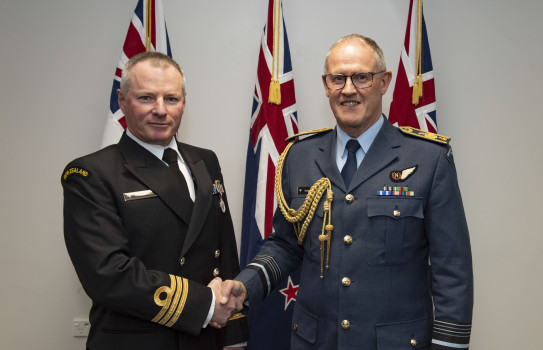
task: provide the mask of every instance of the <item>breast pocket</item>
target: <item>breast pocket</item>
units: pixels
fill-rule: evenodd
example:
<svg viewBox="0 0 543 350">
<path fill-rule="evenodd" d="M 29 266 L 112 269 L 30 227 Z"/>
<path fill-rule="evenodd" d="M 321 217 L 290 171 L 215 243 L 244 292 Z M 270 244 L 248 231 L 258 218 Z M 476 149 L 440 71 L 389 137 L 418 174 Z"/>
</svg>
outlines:
<svg viewBox="0 0 543 350">
<path fill-rule="evenodd" d="M 369 230 L 364 231 L 366 255 L 368 263 L 372 265 L 394 265 L 404 263 L 404 248 L 406 239 L 412 239 L 412 236 L 417 235 L 424 231 L 423 203 L 421 197 L 409 197 L 381 196 L 379 197 L 369 197 L 368 205 Z"/>
<path fill-rule="evenodd" d="M 162 232 L 160 225 L 164 225 L 167 221 L 165 216 L 171 216 L 170 212 L 160 198 L 160 197 L 156 196 L 142 197 L 123 202 L 120 210 L 124 225 L 131 236 L 131 240 L 148 240 L 157 239 L 157 232 Z"/>
</svg>

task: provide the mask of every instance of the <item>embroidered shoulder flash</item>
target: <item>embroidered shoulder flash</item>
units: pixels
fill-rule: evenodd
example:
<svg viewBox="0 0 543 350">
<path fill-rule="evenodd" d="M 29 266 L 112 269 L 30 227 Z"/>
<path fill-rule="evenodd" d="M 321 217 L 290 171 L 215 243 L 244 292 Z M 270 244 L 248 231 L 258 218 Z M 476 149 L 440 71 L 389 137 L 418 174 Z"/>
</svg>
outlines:
<svg viewBox="0 0 543 350">
<path fill-rule="evenodd" d="M 444 144 L 448 144 L 451 139 L 450 137 L 445 136 L 414 128 L 410 127 L 403 126 L 398 128 L 405 134 L 421 138 L 439 143 Z"/>
<path fill-rule="evenodd" d="M 299 139 L 299 137 L 303 136 L 319 134 L 320 133 L 324 133 L 333 130 L 332 128 L 323 128 L 319 129 L 315 129 L 302 132 L 299 133 L 289 137 L 284 141 L 288 142 L 292 141 L 294 139 Z"/>
<path fill-rule="evenodd" d="M 65 169 L 65 170 L 62 176 L 62 181 L 63 179 L 66 183 L 68 181 L 70 177 L 76 175 L 81 177 L 85 179 L 87 179 L 89 175 L 89 171 L 80 167 L 70 167 L 69 169 Z"/>
</svg>

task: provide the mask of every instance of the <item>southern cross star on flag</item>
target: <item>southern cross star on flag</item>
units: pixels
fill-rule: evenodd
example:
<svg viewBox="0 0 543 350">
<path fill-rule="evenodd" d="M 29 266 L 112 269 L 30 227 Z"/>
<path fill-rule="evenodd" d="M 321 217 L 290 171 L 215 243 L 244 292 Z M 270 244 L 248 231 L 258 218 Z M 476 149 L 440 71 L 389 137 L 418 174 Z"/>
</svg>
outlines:
<svg viewBox="0 0 543 350">
<path fill-rule="evenodd" d="M 117 143 L 126 128 L 126 123 L 125 118 L 119 106 L 117 96 L 117 91 L 120 87 L 121 76 L 124 65 L 130 58 L 139 53 L 144 52 L 157 51 L 172 56 L 169 41 L 164 15 L 162 0 L 139 0 L 133 13 L 126 37 L 115 72 L 113 82 L 110 99 L 110 106 L 106 123 L 102 139 L 102 147 Z"/>
<path fill-rule="evenodd" d="M 436 108 L 436 99 L 433 69 L 425 22 L 424 20 L 422 0 L 411 0 L 410 4 L 404 43 L 401 54 L 392 101 L 390 106 L 389 121 L 396 126 L 408 126 L 435 133 L 437 132 Z"/>
<path fill-rule="evenodd" d="M 282 9 L 281 0 L 269 0 L 267 19 L 262 36 L 257 69 L 257 78 L 254 90 L 249 141 L 247 154 L 242 226 L 241 257 L 241 266 L 247 265 L 258 252 L 264 241 L 273 232 L 272 219 L 277 203 L 274 193 L 275 170 L 280 155 L 287 145 L 286 138 L 298 132 L 297 115 L 292 68 L 289 47 Z M 282 282 L 256 309 L 252 309 L 249 316 L 250 338 L 247 349 L 261 350 L 270 349 L 290 349 L 290 338 L 291 318 L 298 287 L 299 269 Z"/>
</svg>

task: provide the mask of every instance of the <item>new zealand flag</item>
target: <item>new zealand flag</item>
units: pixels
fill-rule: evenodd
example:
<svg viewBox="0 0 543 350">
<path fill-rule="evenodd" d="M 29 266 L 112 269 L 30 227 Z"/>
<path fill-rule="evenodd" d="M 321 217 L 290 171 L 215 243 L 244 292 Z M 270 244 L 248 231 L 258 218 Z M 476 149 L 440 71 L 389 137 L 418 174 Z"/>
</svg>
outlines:
<svg viewBox="0 0 543 350">
<path fill-rule="evenodd" d="M 246 266 L 258 252 L 264 241 L 273 232 L 272 219 L 277 203 L 274 197 L 274 183 L 276 166 L 280 155 L 287 145 L 286 138 L 298 132 L 294 86 L 290 53 L 280 0 L 269 0 L 267 21 L 263 32 L 257 70 L 257 79 L 254 92 L 246 167 L 242 229 L 241 254 L 241 266 Z M 282 281 L 278 289 L 274 291 L 256 308 L 252 308 L 249 316 L 250 338 L 248 349 L 260 350 L 273 349 L 289 349 L 290 343 L 291 317 L 298 287 L 299 271 Z"/>
</svg>

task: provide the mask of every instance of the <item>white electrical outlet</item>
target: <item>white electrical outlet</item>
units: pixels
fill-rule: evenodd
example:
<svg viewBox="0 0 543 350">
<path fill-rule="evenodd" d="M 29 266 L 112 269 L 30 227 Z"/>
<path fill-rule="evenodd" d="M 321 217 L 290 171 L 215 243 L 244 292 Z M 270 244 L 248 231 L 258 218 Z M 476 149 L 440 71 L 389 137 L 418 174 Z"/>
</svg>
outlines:
<svg viewBox="0 0 543 350">
<path fill-rule="evenodd" d="M 88 319 L 73 319 L 72 331 L 72 335 L 75 337 L 84 337 L 88 336 L 90 327 L 90 323 Z"/>
</svg>

